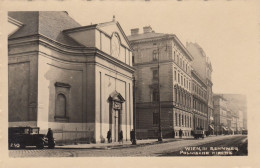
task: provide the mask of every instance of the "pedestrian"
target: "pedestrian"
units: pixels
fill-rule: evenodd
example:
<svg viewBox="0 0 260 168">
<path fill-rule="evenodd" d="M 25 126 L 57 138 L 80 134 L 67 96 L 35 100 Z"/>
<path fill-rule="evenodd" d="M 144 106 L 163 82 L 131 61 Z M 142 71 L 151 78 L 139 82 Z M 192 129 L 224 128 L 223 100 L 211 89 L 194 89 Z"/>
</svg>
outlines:
<svg viewBox="0 0 260 168">
<path fill-rule="evenodd" d="M 119 133 L 119 144 L 121 142 L 123 145 L 123 133 L 122 129 Z"/>
<path fill-rule="evenodd" d="M 135 134 L 134 136 L 134 130 L 132 129 L 130 133 L 130 139 L 133 144 L 134 138 Z"/>
<path fill-rule="evenodd" d="M 183 138 L 182 137 L 183 132 L 180 128 L 179 133 L 179 138 Z"/>
<path fill-rule="evenodd" d="M 111 143 L 111 129 L 109 129 L 109 131 L 107 133 L 107 137 L 108 143 Z"/>
<path fill-rule="evenodd" d="M 46 136 L 48 139 L 48 144 L 49 148 L 55 147 L 54 146 L 54 141 L 53 132 L 50 127 L 49 129 L 48 127 L 48 131 Z"/>
<path fill-rule="evenodd" d="M 172 137 L 175 138 L 175 130 L 173 130 L 172 133 Z"/>
</svg>

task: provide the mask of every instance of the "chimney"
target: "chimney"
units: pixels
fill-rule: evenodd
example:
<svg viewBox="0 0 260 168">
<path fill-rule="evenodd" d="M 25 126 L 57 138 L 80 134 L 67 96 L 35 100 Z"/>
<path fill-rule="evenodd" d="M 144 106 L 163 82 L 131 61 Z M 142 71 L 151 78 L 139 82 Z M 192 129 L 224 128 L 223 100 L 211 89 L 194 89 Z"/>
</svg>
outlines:
<svg viewBox="0 0 260 168">
<path fill-rule="evenodd" d="M 131 35 L 138 35 L 139 31 L 139 28 L 133 28 L 135 29 L 131 29 Z"/>
<path fill-rule="evenodd" d="M 145 26 L 144 28 L 143 26 L 143 31 L 144 33 L 148 33 L 152 32 L 152 30 L 151 26 Z"/>
</svg>

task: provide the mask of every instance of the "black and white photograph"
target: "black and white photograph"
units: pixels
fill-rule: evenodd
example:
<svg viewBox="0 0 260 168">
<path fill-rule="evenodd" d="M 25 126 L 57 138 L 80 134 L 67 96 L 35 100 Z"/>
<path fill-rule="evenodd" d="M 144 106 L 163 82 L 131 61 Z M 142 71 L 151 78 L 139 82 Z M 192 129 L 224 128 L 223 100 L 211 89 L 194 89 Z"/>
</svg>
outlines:
<svg viewBox="0 0 260 168">
<path fill-rule="evenodd" d="M 15 167 L 15 160 L 22 161 L 24 166 L 29 165 L 29 160 L 42 159 L 52 159 L 56 166 L 61 159 L 70 158 L 79 159 L 83 162 L 87 159 L 114 160 L 110 166 L 123 164 L 124 159 L 134 162 L 134 158 L 141 159 L 138 167 L 158 167 L 161 160 L 154 160 L 156 166 L 151 162 L 144 166 L 140 166 L 149 159 L 168 159 L 161 165 L 170 166 L 175 162 L 188 168 L 193 165 L 187 161 L 193 159 L 197 162 L 207 162 L 205 166 L 201 163 L 200 167 L 229 166 L 223 162 L 234 159 L 232 166 L 257 167 L 256 150 L 259 145 L 259 124 L 257 125 L 259 97 L 259 71 L 260 17 L 257 1 L 240 1 L 177 1 L 173 2 L 167 1 L 115 1 L 109 2 L 74 1 L 79 3 L 67 2 L 45 2 L 11 3 L 2 3 L 0 19 L 4 22 L 0 32 L 5 38 L 1 37 L 1 77 L 1 107 L 1 145 L 4 167 Z M 213 165 L 207 159 L 224 161 L 218 164 L 215 160 Z M 136 166 L 133 162 L 124 167 Z M 248 163 L 250 158 L 255 161 Z"/>
</svg>

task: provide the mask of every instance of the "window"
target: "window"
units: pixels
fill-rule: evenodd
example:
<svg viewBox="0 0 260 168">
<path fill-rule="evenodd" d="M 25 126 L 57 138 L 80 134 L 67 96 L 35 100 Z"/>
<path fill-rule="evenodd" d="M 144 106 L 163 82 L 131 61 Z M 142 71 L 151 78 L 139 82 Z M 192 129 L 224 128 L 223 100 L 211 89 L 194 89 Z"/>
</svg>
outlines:
<svg viewBox="0 0 260 168">
<path fill-rule="evenodd" d="M 174 74 L 175 80 L 175 82 L 177 78 L 176 74 L 176 70 L 174 70 Z"/>
<path fill-rule="evenodd" d="M 192 120 L 191 122 L 191 116 L 190 119 L 190 126 L 191 128 L 191 124 Z"/>
<path fill-rule="evenodd" d="M 179 126 L 181 126 L 181 115 L 179 113 Z"/>
<path fill-rule="evenodd" d="M 177 113 L 175 113 L 175 124 L 177 127 Z"/>
<path fill-rule="evenodd" d="M 179 66 L 179 56 L 177 54 L 177 63 Z"/>
<path fill-rule="evenodd" d="M 55 116 L 58 117 L 66 117 L 66 99 L 65 95 L 60 93 L 61 94 L 58 94 L 56 101 Z"/>
<path fill-rule="evenodd" d="M 181 74 L 181 85 L 183 85 L 183 76 Z"/>
<path fill-rule="evenodd" d="M 182 114 L 181 119 L 181 124 L 183 127 L 184 123 L 184 119 Z"/>
<path fill-rule="evenodd" d="M 156 61 L 158 57 L 157 54 L 158 56 L 157 51 L 158 50 L 154 50 L 153 53 L 153 61 Z"/>
<path fill-rule="evenodd" d="M 178 72 L 178 83 L 180 83 L 180 76 Z"/>
<path fill-rule="evenodd" d="M 153 89 L 152 98 L 153 102 L 155 102 L 159 101 L 158 89 L 157 91 L 157 89 Z"/>
<path fill-rule="evenodd" d="M 158 79 L 158 70 L 156 69 L 157 70 L 153 70 L 153 79 Z"/>
<path fill-rule="evenodd" d="M 155 112 L 153 114 L 153 125 L 158 125 L 159 121 L 159 113 Z"/>
<path fill-rule="evenodd" d="M 177 90 L 178 89 L 174 88 L 175 94 L 175 100 L 176 104 L 178 100 L 177 98 L 178 94 L 177 96 Z"/>
<path fill-rule="evenodd" d="M 69 96 L 71 85 L 66 83 L 58 82 L 57 82 L 54 84 L 55 88 L 55 96 L 54 117 L 54 121 L 68 122 L 69 120 Z"/>
</svg>

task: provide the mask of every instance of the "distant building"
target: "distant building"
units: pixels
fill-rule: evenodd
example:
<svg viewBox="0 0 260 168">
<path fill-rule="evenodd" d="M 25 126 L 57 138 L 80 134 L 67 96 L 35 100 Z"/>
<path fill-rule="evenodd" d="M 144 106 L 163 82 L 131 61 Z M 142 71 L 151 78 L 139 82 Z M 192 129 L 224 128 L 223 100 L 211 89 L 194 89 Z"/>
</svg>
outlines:
<svg viewBox="0 0 260 168">
<path fill-rule="evenodd" d="M 209 58 L 205 53 L 201 46 L 199 44 L 190 42 L 187 42 L 186 45 L 187 50 L 191 53 L 194 58 L 192 62 L 191 61 L 192 65 L 193 68 L 201 78 L 201 79 L 206 85 L 207 93 L 206 91 L 207 110 L 207 121 L 209 126 L 209 130 L 212 134 L 214 129 L 213 124 L 214 119 L 213 118 L 213 95 L 212 88 L 213 84 L 211 76 L 213 71 L 210 59 Z"/>
<path fill-rule="evenodd" d="M 227 101 L 223 96 L 214 94 L 213 98 L 214 110 L 214 122 L 215 134 L 224 134 L 228 132 L 228 126 L 230 126 L 231 125 L 230 120 L 231 115 L 230 111 L 228 111 L 227 105 Z"/>
<path fill-rule="evenodd" d="M 241 132 L 243 128 L 244 129 L 247 129 L 247 104 L 246 97 L 245 95 L 237 94 L 222 94 L 223 97 L 227 100 L 228 104 L 227 104 L 229 109 L 230 109 L 235 113 L 238 118 L 237 125 L 238 123 L 237 131 Z"/>
<path fill-rule="evenodd" d="M 137 138 L 158 138 L 159 110 L 159 101 L 161 104 L 161 121 L 163 137 L 178 137 L 181 128 L 184 136 L 191 136 L 191 131 L 193 127 L 192 98 L 191 87 L 192 82 L 191 69 L 191 62 L 193 58 L 180 41 L 175 34 L 155 33 L 150 26 L 143 27 L 143 32 L 139 34 L 139 29 L 132 29 L 131 34 L 128 38 L 133 49 L 133 64 L 136 70 L 135 74 L 136 80 L 136 90 L 137 130 Z"/>
<path fill-rule="evenodd" d="M 9 113 L 9 126 L 36 126 L 40 127 L 42 133 L 46 133 L 49 127 L 53 129 L 55 138 L 57 142 L 75 142 L 84 141 L 101 142 L 105 140 L 108 130 L 111 129 L 112 133 L 112 140 L 117 142 L 119 130 L 123 130 L 125 140 L 129 139 L 130 130 L 133 128 L 133 87 L 132 83 L 134 70 L 132 66 L 132 51 L 127 38 L 119 23 L 114 20 L 110 22 L 103 23 L 86 26 L 82 26 L 70 17 L 67 12 L 9 12 L 9 26 L 8 51 Z"/>
</svg>

